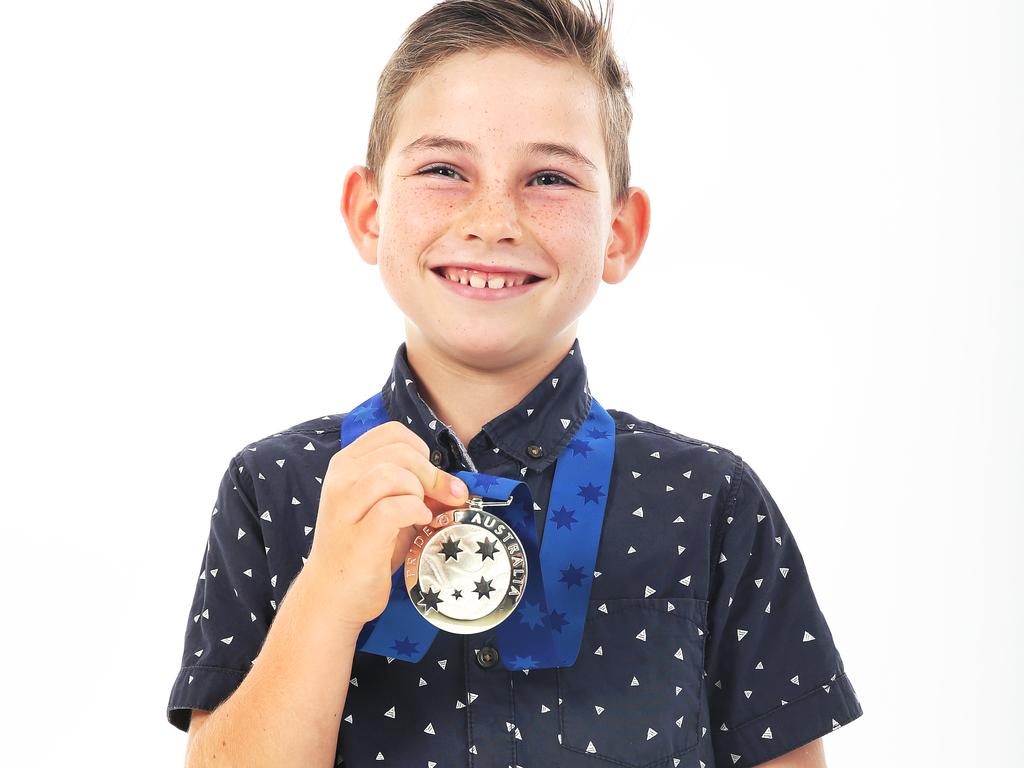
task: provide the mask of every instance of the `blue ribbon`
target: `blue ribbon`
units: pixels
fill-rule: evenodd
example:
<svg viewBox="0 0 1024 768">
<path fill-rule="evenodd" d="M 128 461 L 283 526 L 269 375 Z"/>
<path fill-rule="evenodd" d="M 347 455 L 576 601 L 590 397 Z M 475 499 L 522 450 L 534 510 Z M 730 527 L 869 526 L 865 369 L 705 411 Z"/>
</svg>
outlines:
<svg viewBox="0 0 1024 768">
<path fill-rule="evenodd" d="M 603 523 L 614 455 L 614 421 L 593 396 L 586 419 L 557 459 L 542 544 L 538 546 L 531 491 L 525 482 L 479 472 L 461 471 L 454 473 L 468 485 L 470 494 L 493 500 L 514 499 L 509 506 L 486 509 L 510 525 L 522 541 L 527 559 L 527 586 L 514 612 L 496 627 L 500 657 L 506 669 L 515 670 L 571 666 L 578 656 L 593 579 L 593 573 Z M 357 640 L 357 650 L 416 663 L 424 657 L 439 629 L 418 613 L 405 588 L 403 566 L 393 574 L 391 592 L 384 613 L 364 626 Z M 344 416 L 340 440 L 342 449 L 370 429 L 390 420 L 379 392 Z"/>
</svg>

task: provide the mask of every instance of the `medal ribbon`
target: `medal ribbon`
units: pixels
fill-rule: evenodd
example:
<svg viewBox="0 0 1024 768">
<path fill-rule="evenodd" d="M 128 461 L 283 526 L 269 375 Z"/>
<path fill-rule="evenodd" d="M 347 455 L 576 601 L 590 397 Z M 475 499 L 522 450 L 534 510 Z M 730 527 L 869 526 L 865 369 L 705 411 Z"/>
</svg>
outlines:
<svg viewBox="0 0 1024 768">
<path fill-rule="evenodd" d="M 531 492 L 525 482 L 480 472 L 461 471 L 454 473 L 468 485 L 469 493 L 491 500 L 514 499 L 508 507 L 485 507 L 486 511 L 510 525 L 522 542 L 527 560 L 526 589 L 514 611 L 495 628 L 501 661 L 510 670 L 571 666 L 577 658 L 583 633 L 614 457 L 614 421 L 593 396 L 587 418 L 557 458 L 542 544 L 538 545 Z M 384 613 L 362 627 L 356 650 L 416 662 L 424 657 L 439 629 L 417 611 L 406 591 L 403 565 L 393 575 L 391 592 Z M 347 446 L 365 432 L 390 420 L 379 392 L 344 416 L 341 432 L 341 447 Z"/>
</svg>

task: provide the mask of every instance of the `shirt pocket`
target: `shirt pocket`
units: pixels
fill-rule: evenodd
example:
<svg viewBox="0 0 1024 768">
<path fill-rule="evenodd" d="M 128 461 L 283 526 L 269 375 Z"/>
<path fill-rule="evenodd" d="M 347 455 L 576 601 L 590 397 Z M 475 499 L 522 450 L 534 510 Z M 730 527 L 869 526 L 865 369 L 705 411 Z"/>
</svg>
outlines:
<svg viewBox="0 0 1024 768">
<path fill-rule="evenodd" d="M 703 683 L 703 659 L 707 603 L 703 599 L 683 598 L 633 598 L 590 600 L 584 632 L 577 661 L 570 667 L 556 667 L 561 748 L 593 757 L 595 764 L 607 762 L 632 768 L 648 768 L 686 753 L 698 745 Z"/>
</svg>

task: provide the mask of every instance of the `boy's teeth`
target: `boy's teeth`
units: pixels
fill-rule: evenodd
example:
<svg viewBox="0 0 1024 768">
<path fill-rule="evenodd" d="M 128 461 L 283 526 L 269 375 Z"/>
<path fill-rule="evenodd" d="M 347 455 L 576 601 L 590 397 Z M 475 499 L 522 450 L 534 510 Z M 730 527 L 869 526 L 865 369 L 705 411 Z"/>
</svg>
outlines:
<svg viewBox="0 0 1024 768">
<path fill-rule="evenodd" d="M 478 288 L 484 288 L 499 289 L 507 286 L 511 287 L 524 284 L 529 276 L 522 274 L 513 275 L 509 274 L 487 274 L 472 270 L 447 268 L 441 271 L 448 279 Z"/>
<path fill-rule="evenodd" d="M 477 288 L 481 288 L 486 287 L 495 289 L 504 287 L 505 279 L 501 276 L 495 276 L 488 279 L 478 273 L 473 273 L 470 277 L 470 285 Z"/>
</svg>

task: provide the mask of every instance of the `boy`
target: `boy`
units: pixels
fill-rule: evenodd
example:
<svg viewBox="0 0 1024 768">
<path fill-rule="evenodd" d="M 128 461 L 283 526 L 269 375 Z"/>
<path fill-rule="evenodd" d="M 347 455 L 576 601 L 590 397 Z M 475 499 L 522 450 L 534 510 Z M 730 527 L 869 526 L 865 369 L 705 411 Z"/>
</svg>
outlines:
<svg viewBox="0 0 1024 768">
<path fill-rule="evenodd" d="M 628 186 L 629 79 L 610 47 L 609 20 L 564 0 L 448 0 L 433 7 L 413 24 L 380 78 L 367 161 L 346 176 L 341 209 L 362 259 L 378 265 L 389 293 L 407 317 L 406 336 L 380 394 L 344 413 L 313 419 L 244 447 L 223 475 L 185 640 L 183 663 L 167 705 L 168 720 L 189 734 L 188 765 L 419 766 L 824 766 L 820 737 L 863 714 L 813 593 L 796 542 L 761 479 L 739 455 L 616 410 L 605 411 L 591 394 L 575 328 L 601 282 L 621 282 L 639 258 L 649 227 L 649 201 L 642 189 Z M 418 635 L 440 618 L 490 599 L 490 580 L 434 594 L 432 607 L 380 640 L 393 611 L 413 610 L 398 568 L 438 514 L 467 505 L 467 487 L 482 498 L 487 477 L 511 479 L 531 525 L 517 529 L 540 565 L 548 603 L 530 599 L 542 576 L 531 566 L 522 600 L 496 627 Z M 444 558 L 485 566 L 495 543 L 452 536 L 443 540 Z M 590 474 L 572 483 L 558 473 L 578 465 Z M 511 643 L 504 632 L 539 638 L 535 645 Z"/>
</svg>

